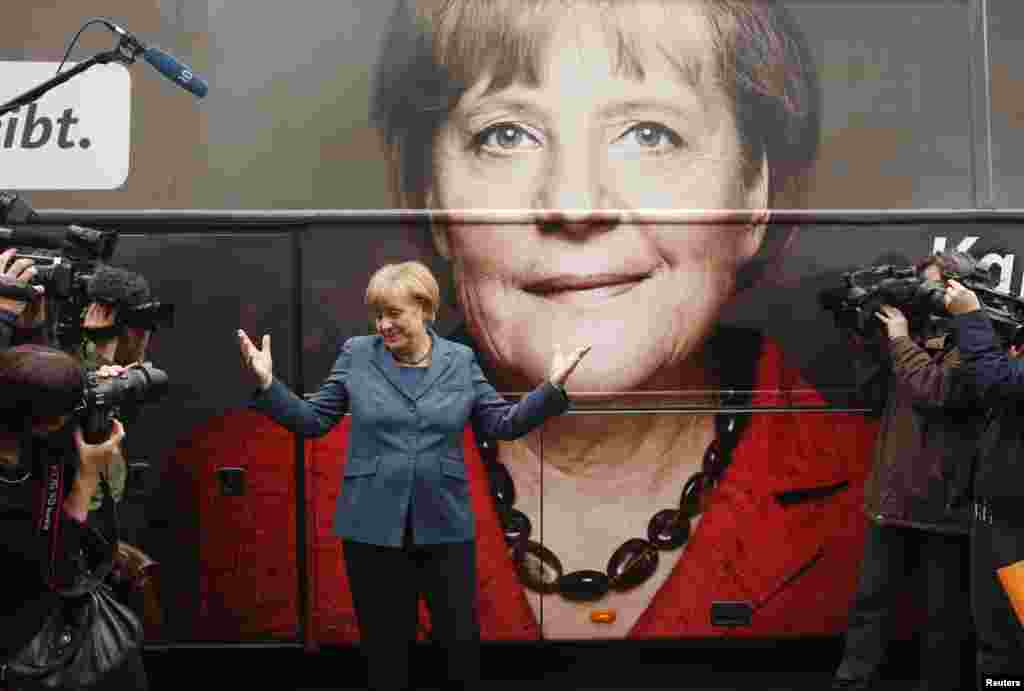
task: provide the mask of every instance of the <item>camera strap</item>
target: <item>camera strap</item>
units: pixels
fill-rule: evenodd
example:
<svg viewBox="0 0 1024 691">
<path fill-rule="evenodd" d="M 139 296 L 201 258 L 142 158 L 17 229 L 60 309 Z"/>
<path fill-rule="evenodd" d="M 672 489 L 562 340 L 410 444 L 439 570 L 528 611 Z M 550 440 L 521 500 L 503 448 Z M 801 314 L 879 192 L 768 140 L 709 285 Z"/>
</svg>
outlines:
<svg viewBox="0 0 1024 691">
<path fill-rule="evenodd" d="M 87 526 L 83 536 L 83 559 L 88 563 L 90 554 L 96 566 L 82 565 L 87 572 L 71 586 L 59 582 L 57 568 L 61 557 L 61 528 L 65 488 L 68 481 L 68 467 L 61 448 L 44 444 L 42 449 L 36 449 L 41 475 L 33 518 L 37 535 L 44 549 L 43 556 L 42 573 L 47 585 L 66 596 L 71 596 L 86 593 L 104 580 L 113 567 L 113 560 L 119 538 L 118 517 L 107 479 L 101 474 L 100 483 L 104 490 L 104 510 L 109 528 L 113 533 L 113 538 L 109 540 L 93 527 Z"/>
<path fill-rule="evenodd" d="M 56 566 L 58 558 L 62 505 L 64 495 L 65 469 L 62 459 L 52 459 L 50 449 L 45 449 L 41 459 L 42 471 L 41 480 L 33 518 L 37 533 L 44 547 L 44 557 L 43 574 L 46 582 L 56 588 Z"/>
</svg>

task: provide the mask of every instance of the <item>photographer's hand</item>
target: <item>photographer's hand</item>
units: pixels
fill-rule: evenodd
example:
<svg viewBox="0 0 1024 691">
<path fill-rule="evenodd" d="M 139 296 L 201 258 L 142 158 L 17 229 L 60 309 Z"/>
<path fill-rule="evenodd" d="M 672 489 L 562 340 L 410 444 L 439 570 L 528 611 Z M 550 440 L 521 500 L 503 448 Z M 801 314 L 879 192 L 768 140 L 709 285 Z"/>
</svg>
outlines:
<svg viewBox="0 0 1024 691">
<path fill-rule="evenodd" d="M 77 425 L 74 432 L 74 439 L 79 458 L 78 471 L 71 489 L 64 502 L 64 507 L 68 514 L 80 521 L 84 521 L 88 514 L 90 502 L 98 487 L 101 474 L 105 474 L 110 465 L 121 458 L 121 443 L 125 436 L 125 431 L 119 420 L 113 418 L 111 434 L 107 440 L 99 444 L 89 444 L 85 442 L 81 428 Z"/>
<path fill-rule="evenodd" d="M 271 338 L 269 334 L 265 334 L 262 339 L 262 349 L 256 348 L 242 329 L 237 330 L 243 366 L 255 380 L 261 391 L 268 389 L 273 381 L 271 347 Z"/>
<path fill-rule="evenodd" d="M 0 253 L 0 281 L 19 286 L 27 286 L 37 271 L 32 260 L 24 258 L 14 260 L 15 249 L 11 248 Z M 29 305 L 24 301 L 12 298 L 0 297 L 0 309 L 13 313 L 21 318 Z M 34 286 L 35 291 L 38 295 L 33 305 L 39 303 L 44 292 L 43 286 Z M 23 326 L 19 322 L 19 327 Z"/>
<path fill-rule="evenodd" d="M 899 338 L 909 336 L 909 326 L 908 321 L 905 316 L 899 309 L 889 305 L 882 305 L 881 310 L 874 315 L 885 325 L 890 340 L 895 340 Z"/>
<path fill-rule="evenodd" d="M 975 311 L 981 309 L 980 301 L 975 293 L 956 281 L 951 279 L 947 284 L 945 299 L 946 307 L 950 314 L 955 315 L 963 314 Z"/>
<path fill-rule="evenodd" d="M 112 378 L 120 376 L 124 372 L 133 367 L 131 366 L 124 366 L 115 364 L 115 365 L 101 365 L 96 372 L 96 375 L 101 378 Z"/>
</svg>

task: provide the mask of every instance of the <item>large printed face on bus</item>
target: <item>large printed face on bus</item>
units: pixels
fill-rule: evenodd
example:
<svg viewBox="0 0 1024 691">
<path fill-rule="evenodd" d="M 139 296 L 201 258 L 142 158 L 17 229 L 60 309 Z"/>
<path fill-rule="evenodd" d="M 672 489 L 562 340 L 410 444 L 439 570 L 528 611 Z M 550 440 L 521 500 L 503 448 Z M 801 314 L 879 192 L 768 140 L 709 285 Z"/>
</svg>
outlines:
<svg viewBox="0 0 1024 691">
<path fill-rule="evenodd" d="M 436 209 L 551 210 L 529 225 L 479 222 L 435 227 L 437 248 L 452 262 L 460 308 L 477 343 L 501 371 L 531 386 L 546 375 L 554 343 L 570 348 L 589 343 L 594 348 L 569 382 L 576 391 L 624 392 L 641 388 L 677 387 L 688 378 L 680 369 L 697 351 L 734 289 L 736 273 L 757 251 L 765 234 L 763 225 L 717 223 L 711 218 L 689 225 L 631 222 L 631 213 L 646 210 L 720 210 L 764 208 L 767 204 L 767 166 L 745 181 L 743 155 L 732 101 L 718 78 L 709 23 L 699 3 L 635 3 L 629 20 L 650 40 L 634 51 L 640 69 L 624 69 L 600 12 L 585 5 L 562 13 L 546 44 L 536 84 L 518 82 L 496 90 L 485 77 L 465 93 L 435 139 L 433 181 L 427 202 Z"/>
</svg>

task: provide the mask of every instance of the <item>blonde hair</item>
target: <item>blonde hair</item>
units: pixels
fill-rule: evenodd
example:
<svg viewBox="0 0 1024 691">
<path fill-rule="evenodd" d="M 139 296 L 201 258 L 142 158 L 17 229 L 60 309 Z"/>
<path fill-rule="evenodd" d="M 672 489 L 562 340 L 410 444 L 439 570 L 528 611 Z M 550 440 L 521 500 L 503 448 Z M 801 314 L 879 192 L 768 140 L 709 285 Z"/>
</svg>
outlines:
<svg viewBox="0 0 1024 691">
<path fill-rule="evenodd" d="M 418 303 L 431 320 L 436 319 L 440 301 L 440 290 L 436 278 L 426 265 L 416 260 L 401 263 L 384 265 L 371 276 L 367 289 L 365 301 L 368 308 L 375 309 L 385 305 L 397 294 L 411 298 Z"/>
</svg>

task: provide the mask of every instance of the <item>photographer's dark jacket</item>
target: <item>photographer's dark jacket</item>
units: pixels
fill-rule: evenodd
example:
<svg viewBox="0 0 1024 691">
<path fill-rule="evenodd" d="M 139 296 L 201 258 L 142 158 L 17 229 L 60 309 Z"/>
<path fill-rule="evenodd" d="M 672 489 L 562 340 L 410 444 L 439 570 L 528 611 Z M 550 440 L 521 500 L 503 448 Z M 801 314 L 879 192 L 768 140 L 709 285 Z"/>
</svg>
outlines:
<svg viewBox="0 0 1024 691">
<path fill-rule="evenodd" d="M 23 465 L 30 475 L 21 482 L 14 482 L 24 476 L 24 471 L 5 472 L 0 487 L 0 529 L 4 538 L 0 541 L 0 570 L 3 586 L 0 590 L 0 662 L 26 645 L 40 630 L 47 616 L 61 599 L 58 590 L 72 586 L 83 567 L 82 555 L 102 552 L 103 546 L 96 543 L 96 534 L 63 510 L 63 500 L 72 484 L 74 475 L 73 464 L 65 464 L 58 502 L 54 510 L 53 530 L 48 539 L 40 534 L 38 524 L 41 519 L 45 469 L 43 459 L 65 460 L 75 452 L 70 434 L 66 430 L 47 440 L 34 440 L 31 452 L 31 462 Z"/>
<path fill-rule="evenodd" d="M 993 505 L 996 515 L 1013 520 L 1024 519 L 1024 509 L 1021 505 L 1021 495 L 1024 490 L 1024 360 L 1011 360 L 1000 342 L 987 315 L 981 310 L 958 316 L 953 320 L 957 342 L 963 356 L 964 378 L 984 404 L 991 406 L 992 422 L 981 440 L 975 478 L 975 496 Z"/>
<path fill-rule="evenodd" d="M 889 340 L 883 350 L 889 373 L 888 395 L 876 442 L 874 466 L 865 488 L 865 509 L 872 520 L 884 525 L 897 525 L 948 533 L 966 533 L 968 528 L 968 509 L 974 451 L 985 420 L 984 412 L 963 382 L 959 350 L 949 347 L 948 336 L 931 339 L 923 347 L 908 336 Z"/>
</svg>

